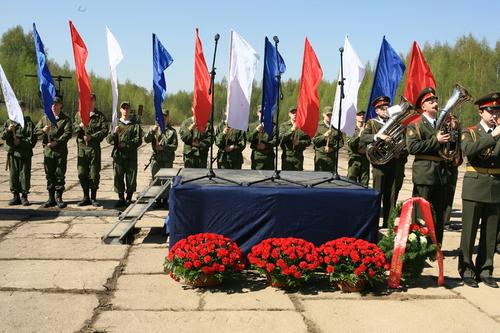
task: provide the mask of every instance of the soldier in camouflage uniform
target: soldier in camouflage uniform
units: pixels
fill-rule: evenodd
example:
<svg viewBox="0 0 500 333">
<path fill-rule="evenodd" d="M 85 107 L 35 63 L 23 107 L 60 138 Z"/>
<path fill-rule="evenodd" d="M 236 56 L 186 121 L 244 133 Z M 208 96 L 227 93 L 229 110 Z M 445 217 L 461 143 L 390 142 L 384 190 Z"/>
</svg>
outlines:
<svg viewBox="0 0 500 333">
<path fill-rule="evenodd" d="M 118 121 L 118 123 L 113 132 L 108 135 L 107 142 L 114 145 L 112 153 L 114 169 L 114 190 L 118 195 L 119 199 L 115 205 L 118 208 L 123 207 L 132 203 L 132 198 L 133 194 L 136 190 L 137 180 L 137 169 L 138 165 L 137 158 L 137 151 L 142 143 L 143 132 L 141 126 L 131 118 L 129 101 L 121 102 L 120 109 L 121 117 Z M 127 193 L 126 200 L 124 195 L 125 191 Z"/>
<path fill-rule="evenodd" d="M 462 149 L 467 159 L 467 166 L 463 181 L 462 200 L 463 204 L 462 227 L 459 261 L 459 272 L 465 284 L 471 287 L 478 287 L 477 281 L 481 281 L 486 285 L 493 288 L 498 288 L 496 281 L 492 278 L 494 254 L 498 227 L 500 216 L 500 91 L 482 97 L 475 102 L 478 106 L 481 119 L 478 124 L 462 131 L 461 143 Z M 481 226 L 480 237 L 476 262 L 472 260 L 479 221 Z"/>
<path fill-rule="evenodd" d="M 299 171 L 303 171 L 304 151 L 311 143 L 311 139 L 302 131 L 296 127 L 295 119 L 296 119 L 297 108 L 292 106 L 289 110 L 290 121 L 285 123 L 280 126 L 280 146 L 282 150 L 282 170 Z"/>
<path fill-rule="evenodd" d="M 264 125 L 260 122 L 261 116 L 261 106 L 258 106 L 257 111 L 257 116 L 259 120 L 258 124 L 250 125 L 250 130 L 248 136 L 248 141 L 252 150 L 251 157 L 251 170 L 274 170 L 275 153 L 274 149 L 277 143 L 276 137 L 274 132 L 271 139 L 264 129 Z"/>
<path fill-rule="evenodd" d="M 35 135 L 35 126 L 29 116 L 24 116 L 24 127 L 12 122 L 6 122 L 4 125 L 1 138 L 5 141 L 5 149 L 7 152 L 7 166 L 10 172 L 10 190 L 14 197 L 7 203 L 10 205 L 17 205 L 22 204 L 24 207 L 30 205 L 28 198 L 28 194 L 30 189 L 31 167 L 33 153 L 33 149 L 36 143 L 37 139 Z M 26 104 L 22 101 L 18 101 L 23 113 L 26 111 Z M 20 197 L 20 192 L 23 195 Z"/>
<path fill-rule="evenodd" d="M 225 121 L 220 123 L 217 129 L 217 134 L 215 143 L 218 148 L 217 160 L 218 168 L 225 169 L 242 169 L 243 157 L 242 151 L 246 148 L 246 132 L 233 128 L 229 127 Z"/>
<path fill-rule="evenodd" d="M 328 106 L 324 108 L 323 118 L 325 119 L 319 123 L 317 131 L 312 140 L 314 147 L 315 154 L 314 165 L 314 171 L 326 171 L 333 172 L 336 161 L 336 155 L 335 150 L 337 149 L 337 142 L 338 130 L 331 126 L 330 126 L 333 107 Z M 344 144 L 342 135 L 340 135 L 340 141 L 338 145 L 339 150 Z"/>
<path fill-rule="evenodd" d="M 370 163 L 366 156 L 366 146 L 359 140 L 364 127 L 364 121 L 365 111 L 359 111 L 356 115 L 356 126 L 355 131 L 352 136 L 348 137 L 347 141 L 349 157 L 348 168 L 348 178 L 361 184 L 366 187 L 369 185 L 369 179 Z"/>
<path fill-rule="evenodd" d="M 78 157 L 77 158 L 77 165 L 78 175 L 83 192 L 83 197 L 81 201 L 76 204 L 79 206 L 86 206 L 91 204 L 95 207 L 99 207 L 102 205 L 96 200 L 97 191 L 99 187 L 101 164 L 101 150 L 100 143 L 107 137 L 109 130 L 109 125 L 106 118 L 103 113 L 98 110 L 95 106 L 96 96 L 92 93 L 89 120 L 87 128 L 83 124 L 79 112 L 75 116 L 74 128 L 76 135 Z"/>
<path fill-rule="evenodd" d="M 412 170 L 412 179 L 414 184 L 413 191 L 413 196 L 418 196 L 423 198 L 430 202 L 434 210 L 436 219 L 435 224 L 437 241 L 441 244 L 443 240 L 444 222 L 446 214 L 446 205 L 450 193 L 447 184 L 451 181 L 452 175 L 452 163 L 443 159 L 439 153 L 443 144 L 450 140 L 450 134 L 445 134 L 435 128 L 436 117 L 438 109 L 437 97 L 433 88 L 429 87 L 424 89 L 419 95 L 416 101 L 416 107 L 423 111 L 420 119 L 408 125 L 407 130 L 407 149 L 410 154 L 415 155 Z"/>
<path fill-rule="evenodd" d="M 41 119 L 36 126 L 35 133 L 38 136 L 44 135 L 42 141 L 44 149 L 44 165 L 47 182 L 47 187 L 49 194 L 49 198 L 42 206 L 46 208 L 56 206 L 60 208 L 66 207 L 66 203 L 61 199 L 65 188 L 65 175 L 67 167 L 67 157 L 68 153 L 67 144 L 72 135 L 72 124 L 70 118 L 62 112 L 63 103 L 61 98 L 57 96 L 53 100 L 52 111 L 56 119 L 56 126 L 53 125 L 47 117 Z"/>
<path fill-rule="evenodd" d="M 160 132 L 159 124 L 157 124 L 150 129 L 144 137 L 144 141 L 147 143 L 151 143 L 153 153 L 150 159 L 152 177 L 162 168 L 172 168 L 175 157 L 175 152 L 178 146 L 177 132 L 171 125 L 169 121 L 169 110 L 162 110 L 164 119 L 165 129 L 164 133 Z"/>
<path fill-rule="evenodd" d="M 181 140 L 184 142 L 183 156 L 185 168 L 207 168 L 207 163 L 208 151 L 211 144 L 211 128 L 208 122 L 204 132 L 202 133 L 197 129 L 194 117 L 191 117 L 183 121 L 179 132 Z"/>
</svg>

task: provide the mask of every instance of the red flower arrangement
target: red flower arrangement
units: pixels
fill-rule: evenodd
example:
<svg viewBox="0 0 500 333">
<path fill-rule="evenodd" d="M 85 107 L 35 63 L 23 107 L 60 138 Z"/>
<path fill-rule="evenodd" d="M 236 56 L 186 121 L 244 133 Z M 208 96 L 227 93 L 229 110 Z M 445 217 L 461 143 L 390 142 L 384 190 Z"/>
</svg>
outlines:
<svg viewBox="0 0 500 333">
<path fill-rule="evenodd" d="M 299 286 L 310 278 L 320 263 L 316 248 L 313 244 L 302 239 L 296 238 L 269 238 L 254 246 L 248 255 L 248 259 L 253 268 L 263 275 L 265 275 L 272 286 L 283 288 L 293 288 Z"/>
<path fill-rule="evenodd" d="M 376 245 L 361 239 L 344 237 L 324 243 L 318 250 L 321 262 L 323 267 L 330 278 L 330 281 L 335 283 L 345 290 L 345 288 L 353 288 L 345 291 L 361 290 L 367 281 L 371 285 L 376 281 L 383 281 L 386 277 L 385 271 L 389 269 L 389 265 L 386 261 L 384 252 Z"/>
<path fill-rule="evenodd" d="M 232 241 L 228 238 L 218 234 L 210 233 L 199 233 L 188 237 L 179 241 L 173 246 L 165 260 L 164 269 L 174 280 L 178 281 L 182 279 L 188 284 L 198 287 L 218 284 L 222 282 L 226 276 L 243 270 L 242 253 L 239 247 Z"/>
</svg>

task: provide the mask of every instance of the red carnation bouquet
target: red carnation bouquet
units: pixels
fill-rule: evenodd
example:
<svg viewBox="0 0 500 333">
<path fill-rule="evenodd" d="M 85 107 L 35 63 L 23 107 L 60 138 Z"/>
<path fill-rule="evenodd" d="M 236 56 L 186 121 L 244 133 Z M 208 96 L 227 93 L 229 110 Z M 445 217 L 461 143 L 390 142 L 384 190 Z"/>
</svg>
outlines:
<svg viewBox="0 0 500 333">
<path fill-rule="evenodd" d="M 385 254 L 377 245 L 361 239 L 344 237 L 324 243 L 318 250 L 323 267 L 329 276 L 331 282 L 335 283 L 342 289 L 346 291 L 358 291 L 362 289 L 367 282 L 371 285 L 377 281 L 383 281 L 386 277 L 385 271 L 389 269 L 389 265 L 386 261 Z"/>
<path fill-rule="evenodd" d="M 320 263 L 316 248 L 313 243 L 297 238 L 269 238 L 254 246 L 248 255 L 248 259 L 253 268 L 263 275 L 266 276 L 271 285 L 280 288 L 293 288 L 299 286 L 310 278 Z"/>
<path fill-rule="evenodd" d="M 210 233 L 199 233 L 188 237 L 179 241 L 173 246 L 165 260 L 164 267 L 165 272 L 170 274 L 172 278 L 178 281 L 182 278 L 186 283 L 197 287 L 215 285 L 221 283 L 225 277 L 234 273 L 242 271 L 244 267 L 242 260 L 242 253 L 239 247 L 232 241 L 228 238 L 218 234 Z"/>
</svg>

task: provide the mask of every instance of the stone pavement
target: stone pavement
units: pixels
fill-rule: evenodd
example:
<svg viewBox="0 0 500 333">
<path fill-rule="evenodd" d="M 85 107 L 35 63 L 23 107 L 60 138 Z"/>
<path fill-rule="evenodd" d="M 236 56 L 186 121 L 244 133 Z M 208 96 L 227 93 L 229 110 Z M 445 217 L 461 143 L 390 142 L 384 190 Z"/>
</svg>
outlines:
<svg viewBox="0 0 500 333">
<path fill-rule="evenodd" d="M 67 191 L 64 196 L 70 205 L 64 210 L 39 208 L 47 198 L 40 144 L 34 150 L 31 207 L 11 208 L 6 205 L 10 197 L 7 172 L 0 174 L 0 325 L 0 332 L 154 332 L 158 331 L 189 332 L 251 332 L 412 331 L 441 332 L 500 331 L 500 289 L 492 289 L 481 285 L 477 290 L 462 286 L 456 268 L 460 231 L 446 231 L 444 240 L 445 268 L 445 287 L 436 287 L 437 268 L 435 262 L 424 270 L 424 276 L 414 284 L 395 291 L 379 291 L 362 295 L 343 293 L 335 290 L 321 277 L 300 291 L 287 292 L 267 287 L 263 279 L 249 274 L 218 289 L 198 290 L 186 287 L 173 281 L 162 272 L 162 264 L 167 251 L 167 240 L 161 231 L 166 210 L 150 211 L 138 224 L 134 242 L 130 245 L 103 245 L 99 238 L 117 219 L 117 212 L 111 208 L 116 198 L 112 188 L 112 165 L 109 146 L 104 145 L 101 189 L 98 194 L 105 208 L 77 208 L 76 203 L 81 197 L 76 168 L 75 143 L 71 140 L 67 177 Z M 144 188 L 150 179 L 149 171 L 142 170 L 149 157 L 150 146 L 140 148 L 138 189 Z M 407 165 L 406 177 L 400 199 L 408 198 L 411 193 L 411 160 Z M 454 226 L 459 226 L 461 205 L 460 198 L 461 180 L 455 198 Z M 345 176 L 347 163 L 345 152 L 341 152 L 340 173 Z M 312 150 L 307 150 L 306 169 L 312 170 Z M 182 146 L 178 148 L 176 166 L 180 166 Z M 244 167 L 249 168 L 249 151 L 247 147 Z M 0 164 L 4 165 L 5 153 L 2 149 L 0 156 Z M 500 265 L 497 259 L 495 274 L 499 277 Z"/>
</svg>

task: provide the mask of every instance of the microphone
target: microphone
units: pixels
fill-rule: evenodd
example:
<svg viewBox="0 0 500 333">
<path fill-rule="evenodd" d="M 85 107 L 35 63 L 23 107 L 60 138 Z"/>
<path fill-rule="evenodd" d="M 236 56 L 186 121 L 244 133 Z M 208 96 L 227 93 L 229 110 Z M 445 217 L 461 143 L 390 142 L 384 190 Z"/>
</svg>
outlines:
<svg viewBox="0 0 500 333">
<path fill-rule="evenodd" d="M 218 41 L 220 37 L 221 36 L 217 33 L 214 37 L 215 41 Z"/>
<path fill-rule="evenodd" d="M 341 53 L 344 52 L 344 48 L 342 47 L 340 47 L 339 50 Z"/>
<path fill-rule="evenodd" d="M 279 39 L 278 36 L 274 36 L 273 39 L 275 43 L 279 43 Z"/>
</svg>

